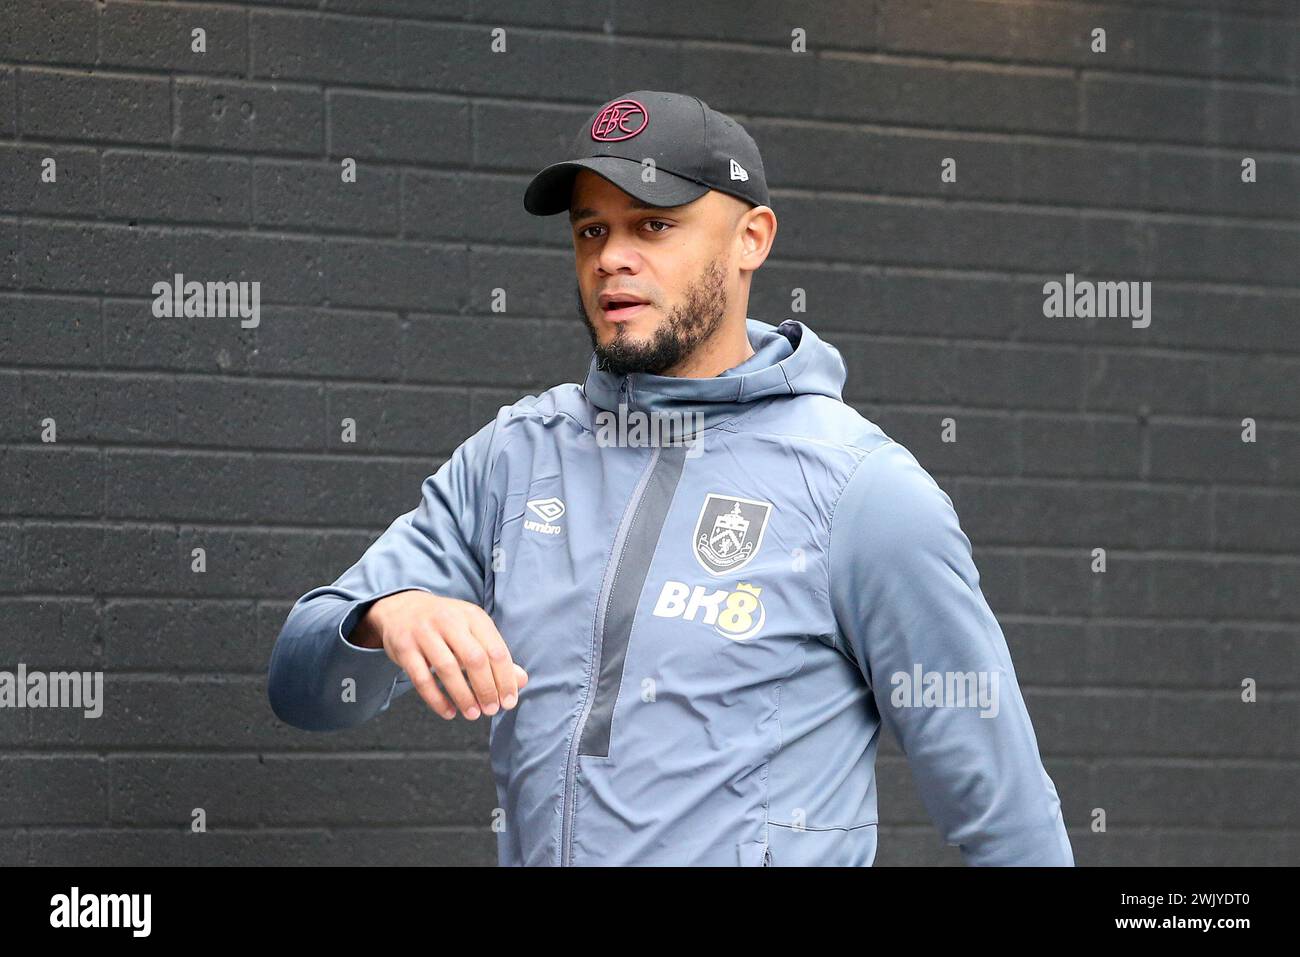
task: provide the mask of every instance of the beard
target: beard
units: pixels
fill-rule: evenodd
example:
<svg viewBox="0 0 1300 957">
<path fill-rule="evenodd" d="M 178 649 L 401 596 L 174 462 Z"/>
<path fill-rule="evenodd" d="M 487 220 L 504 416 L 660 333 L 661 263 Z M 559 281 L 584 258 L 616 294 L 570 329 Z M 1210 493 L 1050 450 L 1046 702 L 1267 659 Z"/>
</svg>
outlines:
<svg viewBox="0 0 1300 957">
<path fill-rule="evenodd" d="M 686 290 L 682 303 L 667 313 L 648 341 L 635 338 L 626 325 L 616 325 L 614 338 L 604 346 L 599 342 L 596 329 L 584 305 L 580 284 L 577 289 L 577 307 L 589 333 L 599 370 L 621 376 L 631 373 L 646 373 L 659 375 L 682 362 L 715 333 L 723 321 L 727 308 L 726 275 L 718 257 L 707 264 Z"/>
</svg>

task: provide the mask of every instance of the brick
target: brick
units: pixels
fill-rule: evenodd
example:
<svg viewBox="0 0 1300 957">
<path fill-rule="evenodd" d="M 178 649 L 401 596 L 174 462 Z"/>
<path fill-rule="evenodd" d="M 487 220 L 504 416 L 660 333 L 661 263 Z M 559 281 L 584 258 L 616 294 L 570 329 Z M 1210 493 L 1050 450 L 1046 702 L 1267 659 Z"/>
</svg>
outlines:
<svg viewBox="0 0 1300 957">
<path fill-rule="evenodd" d="M 187 444 L 238 448 L 321 449 L 325 438 L 325 398 L 323 388 L 313 383 L 275 383 L 252 380 L 219 380 L 186 378 L 175 382 L 174 406 L 177 430 Z"/>
<path fill-rule="evenodd" d="M 652 9 L 632 0 L 612 0 L 608 13 L 610 28 L 617 35 L 652 33 L 693 39 L 725 36 L 737 41 L 772 42 L 772 22 L 783 22 L 789 10 L 778 0 L 766 0 L 753 5 L 745 17 L 737 17 L 726 7 L 700 7 L 686 0 L 674 0 Z M 808 32 L 810 50 L 822 37 L 834 37 L 836 45 L 868 50 L 876 45 L 875 19 L 854 5 L 812 5 L 801 13 L 796 24 Z M 565 19 L 567 25 L 581 25 L 596 29 L 605 29 L 601 15 L 604 7 L 566 11 L 570 17 L 581 16 L 577 24 Z M 521 14 L 531 7 L 495 0 L 487 5 L 495 16 L 509 12 L 522 19 Z M 529 21 L 549 26 L 550 8 L 539 8 Z"/>
<path fill-rule="evenodd" d="M 126 450 L 109 452 L 104 467 L 109 488 L 103 505 L 108 518 L 312 526 L 349 524 L 385 525 L 396 514 L 410 507 L 428 470 L 426 463 L 374 463 L 359 459 L 300 459 L 283 456 L 252 456 L 245 454 L 194 454 Z M 158 475 L 167 474 L 170 482 L 160 487 Z M 257 496 L 248 495 L 252 489 L 260 490 Z"/>
<path fill-rule="evenodd" d="M 552 157 L 557 160 L 568 158 L 574 131 L 580 128 L 600 104 L 580 104 L 540 102 L 515 103 L 490 101 L 470 103 L 468 117 L 473 130 L 473 163 L 476 169 L 507 171 L 541 169 L 543 158 Z M 523 191 L 531 175 L 519 179 L 519 208 L 522 209 Z M 548 217 L 528 217 L 544 223 Z"/>
<path fill-rule="evenodd" d="M 1287 156 L 1254 155 L 1256 183 L 1242 182 L 1244 156 L 1241 152 L 1207 154 L 1201 149 L 1151 147 L 1146 150 L 1145 189 L 1148 205 L 1156 209 L 1168 209 L 1201 214 L 1211 213 L 1259 218 L 1284 218 L 1295 220 L 1300 214 L 1300 162 Z"/>
<path fill-rule="evenodd" d="M 590 103 L 589 116 L 607 96 L 592 93 L 593 83 L 600 89 L 625 87 L 627 76 L 637 76 L 647 89 L 663 89 L 672 78 L 681 85 L 686 61 L 675 43 L 657 40 L 633 42 L 626 51 L 617 50 L 604 36 L 518 30 L 507 33 L 507 54 L 492 52 L 490 31 L 479 25 L 405 23 L 397 34 L 394 60 L 395 82 L 406 90 L 437 90 L 443 93 L 532 97 L 538 89 L 545 89 L 549 98 Z M 502 69 L 503 58 L 509 56 L 510 69 Z"/>
<path fill-rule="evenodd" d="M 1057 70 L 1036 69 L 990 70 L 974 67 L 875 61 L 851 53 L 829 52 L 820 55 L 815 83 L 791 85 L 791 89 L 812 88 L 817 91 L 815 115 L 820 118 L 873 122 L 903 122 L 913 125 L 972 129 L 1052 133 L 1074 133 L 1080 120 L 1074 79 Z"/>
<path fill-rule="evenodd" d="M 1214 543 L 1220 550 L 1273 551 L 1295 554 L 1300 551 L 1300 494 L 1286 491 L 1216 488 L 1214 492 Z"/>
<path fill-rule="evenodd" d="M 1092 345 L 1161 346 L 1257 353 L 1297 352 L 1288 345 L 1286 331 L 1293 323 L 1296 297 L 1281 288 L 1249 290 L 1153 282 L 1151 322 L 1146 328 L 1133 328 L 1131 320 L 1103 318 L 1046 318 L 1042 312 L 1044 297 L 1041 280 L 1017 282 L 1010 308 L 1015 338 L 1032 341 L 1063 341 Z"/>
<path fill-rule="evenodd" d="M 325 440 L 327 447 L 335 450 L 358 451 L 364 450 L 432 455 L 441 450 L 455 447 L 478 427 L 469 421 L 468 406 L 462 390 L 399 389 L 332 384 L 326 391 Z M 356 422 L 356 441 L 353 446 L 341 442 L 342 422 L 346 417 Z"/>
<path fill-rule="evenodd" d="M 256 628 L 256 608 L 252 601 L 240 599 L 206 601 L 133 598 L 105 600 L 100 625 L 104 660 L 114 671 L 133 670 L 234 672 L 239 671 L 264 671 L 269 659 L 269 646 L 262 642 Z M 178 726 L 174 730 L 178 735 L 187 730 Z"/>
<path fill-rule="evenodd" d="M 333 304 L 374 309 L 426 309 L 432 305 L 440 311 L 459 312 L 466 306 L 466 250 L 452 245 L 436 245 L 428 243 L 331 239 L 324 242 L 321 258 L 326 297 Z"/>
<path fill-rule="evenodd" d="M 300 229 L 395 235 L 399 229 L 398 173 L 368 167 L 360 169 L 355 182 L 343 182 L 340 164 L 258 163 L 253 167 L 253 220 L 260 225 Z"/>
<path fill-rule="evenodd" d="M 1151 241 L 1155 247 L 1151 259 L 1151 275 L 1155 277 L 1184 279 L 1199 282 L 1214 280 L 1280 285 L 1295 272 L 1294 263 L 1300 259 L 1300 232 L 1292 227 L 1271 224 L 1251 225 L 1219 225 L 1211 228 L 1184 222 L 1150 223 Z M 1161 284 L 1153 281 L 1153 304 Z"/>
<path fill-rule="evenodd" d="M 1265 418 L 1256 418 L 1256 442 L 1243 442 L 1241 420 L 1222 421 L 1213 425 L 1162 423 L 1151 429 L 1149 477 L 1153 479 L 1296 486 L 1300 483 L 1300 431 L 1280 425 Z"/>
<path fill-rule="evenodd" d="M 113 782 L 112 823 L 137 825 L 188 822 L 193 808 L 204 808 L 209 828 L 293 823 L 298 825 L 477 824 L 490 834 L 496 798 L 485 756 L 446 758 L 434 762 L 423 756 L 392 760 L 295 756 L 291 758 L 236 756 L 186 759 L 120 756 L 112 758 Z M 392 801 L 377 799 L 384 794 L 438 795 L 437 799 Z"/>
<path fill-rule="evenodd" d="M 836 344 L 835 330 L 932 336 L 962 339 L 989 339 L 1004 343 L 1016 330 L 1014 312 L 1007 307 L 1012 298 L 1012 285 L 1003 277 L 972 275 L 914 275 L 866 270 L 829 269 L 813 274 L 819 294 L 809 305 L 809 313 L 793 317 L 805 321 L 820 334 L 825 330 L 830 334 L 822 337 Z M 808 287 L 811 270 L 801 266 L 784 269 L 772 285 L 789 289 Z M 872 376 L 875 365 L 869 361 L 867 365 L 850 371 L 850 379 Z"/>
<path fill-rule="evenodd" d="M 1087 547 L 1208 549 L 1213 546 L 1209 492 L 1203 489 L 1155 489 L 1142 486 L 1121 486 L 999 479 L 995 480 L 963 480 L 953 486 L 950 494 L 960 514 L 967 516 L 967 534 L 985 545 L 1078 545 Z"/>
<path fill-rule="evenodd" d="M 1176 79 L 1121 78 L 1098 74 L 1085 76 L 1082 81 L 1083 118 L 1084 130 L 1088 135 L 1181 143 L 1294 150 L 1300 138 L 1294 123 L 1294 98 L 1281 91 L 1221 86 L 1213 86 Z"/>
<path fill-rule="evenodd" d="M 355 311 L 330 308 L 301 308 L 273 305 L 263 309 L 261 325 L 248 333 L 253 347 L 247 356 L 248 367 L 260 373 L 281 376 L 287 375 L 311 378 L 354 378 L 388 382 L 403 365 L 409 324 L 390 312 Z"/>
<path fill-rule="evenodd" d="M 70 599 L 28 598 L 17 596 L 0 599 L 0 607 L 12 635 L 23 636 L 20 647 L 11 646 L 10 656 L 2 666 L 9 670 L 20 660 L 31 670 L 55 671 L 70 670 L 85 671 L 103 669 L 103 660 L 98 611 L 90 599 Z M 30 721 L 22 720 L 4 739 L 5 743 L 22 747 L 30 747 Z"/>
<path fill-rule="evenodd" d="M 405 173 L 401 179 L 401 221 L 403 234 L 410 237 L 451 240 L 457 238 L 487 242 L 500 241 L 503 230 L 523 221 L 522 195 L 524 187 L 512 180 L 462 175 L 454 173 Z"/>
<path fill-rule="evenodd" d="M 1213 368 L 1211 360 L 1094 349 L 1086 354 L 1086 406 L 1089 410 L 1138 413 L 1163 412 L 1191 416 L 1210 412 L 1210 385 Z"/>
<path fill-rule="evenodd" d="M 106 215 L 119 219 L 166 221 L 190 223 L 248 223 L 250 216 L 249 187 L 249 167 L 247 161 L 233 158 L 167 155 L 137 151 L 106 151 L 103 158 L 104 197 L 103 210 Z"/>
<path fill-rule="evenodd" d="M 1019 201 L 1075 205 L 1083 207 L 1132 209 L 1146 206 L 1143 192 L 1147 164 L 1140 150 L 1131 146 L 1100 143 L 1061 143 L 1017 142 L 1012 148 L 1014 179 L 1009 184 L 1004 176 L 989 175 L 988 185 L 980 184 L 981 194 Z"/>
<path fill-rule="evenodd" d="M 1147 56 L 1146 19 L 1142 11 L 1111 7 L 1101 12 L 1092 5 L 1068 4 L 1017 5 L 1010 12 L 1011 59 L 1060 65 L 1070 65 L 1117 71 L 1134 71 L 1142 68 Z M 1103 26 L 1106 30 L 1107 49 L 1105 53 L 1093 53 L 1092 29 Z M 1180 30 L 1179 37 L 1185 37 L 1191 30 Z M 1150 69 L 1160 69 L 1158 60 Z"/>
<path fill-rule="evenodd" d="M 1268 355 L 1223 355 L 1214 357 L 1212 367 L 1212 385 L 1209 404 L 1212 411 L 1226 415 L 1245 415 L 1292 420 L 1300 419 L 1300 389 L 1295 388 L 1300 379 L 1300 360 Z"/>
<path fill-rule="evenodd" d="M 96 58 L 97 4 L 92 0 L 11 0 L 6 9 L 6 30 L 0 34 L 0 59 L 19 62 L 72 63 L 92 63 Z"/>
<path fill-rule="evenodd" d="M 17 224 L 0 221 L 0 289 L 19 287 L 22 273 L 22 258 L 19 253 L 21 232 Z"/>
<path fill-rule="evenodd" d="M 154 377 L 125 378 L 93 373 L 28 371 L 23 378 L 24 406 L 28 421 L 35 424 L 48 417 L 56 421 L 58 441 L 122 441 L 167 442 L 177 438 L 174 408 L 176 393 L 175 383 Z"/>
<path fill-rule="evenodd" d="M 776 33 L 775 46 L 746 47 L 728 44 L 694 50 L 688 48 L 680 53 L 674 48 L 646 51 L 654 66 L 647 63 L 643 69 L 653 69 L 664 85 L 650 89 L 688 89 L 715 109 L 731 115 L 748 128 L 750 113 L 757 112 L 800 116 L 808 114 L 813 106 L 808 93 L 822 80 L 823 61 L 812 53 L 797 53 L 790 50 L 790 26 L 783 25 Z M 624 71 L 616 60 L 611 81 L 617 84 Z M 599 106 L 598 102 L 592 105 L 589 115 Z M 788 21 L 788 14 L 780 19 Z"/>
<path fill-rule="evenodd" d="M 53 148 L 0 145 L 0 208 L 17 212 L 75 215 L 97 207 L 99 188 L 99 158 L 94 150 L 63 146 Z M 46 160 L 53 160 L 54 182 L 44 182 Z"/>
<path fill-rule="evenodd" d="M 31 862 L 44 866 L 123 865 L 127 866 L 258 865 L 332 866 L 429 866 L 433 865 L 492 866 L 497 862 L 496 834 L 480 828 L 387 828 L 296 828 L 268 830 L 261 827 L 216 829 L 202 835 L 170 825 L 153 828 L 126 827 L 73 830 L 31 830 Z"/>
<path fill-rule="evenodd" d="M 386 162 L 408 162 L 430 166 L 468 163 L 470 154 L 469 109 L 464 101 L 448 98 L 333 90 L 328 96 L 330 156 L 377 159 Z"/>
<path fill-rule="evenodd" d="M 52 755 L 32 756 L 8 754 L 0 758 L 5 769 L 3 799 L 0 803 L 0 826 L 33 825 L 95 825 L 105 823 L 108 811 L 108 767 L 96 757 Z"/>
<path fill-rule="evenodd" d="M 29 844 L 27 831 L 19 829 L 0 830 L 0 866 L 13 867 L 29 864 Z"/>
<path fill-rule="evenodd" d="M 1148 69 L 1201 74 L 1221 78 L 1288 81 L 1294 70 L 1294 31 L 1279 29 L 1277 23 L 1268 19 L 1227 16 L 1216 13 L 1206 15 L 1151 9 L 1144 12 L 1144 33 L 1142 37 L 1142 65 Z M 1237 12 L 1230 8 L 1227 13 Z"/>
<path fill-rule="evenodd" d="M 466 311 L 487 312 L 492 308 L 496 289 L 505 289 L 507 293 L 506 310 L 513 314 L 567 317 L 572 326 L 581 329 L 581 320 L 574 320 L 576 308 L 576 278 L 573 274 L 573 254 L 571 249 L 566 252 L 529 249 L 525 250 L 477 247 L 470 251 L 467 262 L 468 284 L 464 301 Z M 439 311 L 452 311 L 439 302 Z M 588 358 L 591 350 L 589 343 L 585 348 Z"/>
<path fill-rule="evenodd" d="M 1294 758 L 1296 749 L 1294 735 L 1289 732 L 1298 716 L 1294 698 L 1251 704 L 1242 703 L 1239 693 L 1230 687 L 1219 691 L 1152 691 L 1146 688 L 1116 692 L 1054 692 L 1047 707 L 1034 708 L 1036 733 L 1041 748 L 1051 751 L 1069 750 L 1072 754 L 1116 758 L 1144 757 L 1163 760 L 1182 758 L 1234 760 Z"/>
<path fill-rule="evenodd" d="M 1151 609 L 1155 614 L 1173 617 L 1223 619 L 1235 621 L 1287 621 L 1295 618 L 1283 597 L 1289 567 L 1283 562 L 1241 557 L 1180 556 L 1151 563 Z"/>
<path fill-rule="evenodd" d="M 1150 561 L 1115 552 L 1104 541 L 1090 546 L 1079 546 L 1066 553 L 1056 552 L 1026 556 L 1022 562 L 1024 602 L 1020 610 L 1029 613 L 1051 615 L 1135 616 L 1146 612 L 1151 605 L 1150 594 L 1152 570 Z M 1107 572 L 1091 571 L 1093 548 L 1107 548 Z"/>
<path fill-rule="evenodd" d="M 251 41 L 253 76 L 278 80 L 321 81 L 332 84 L 391 85 L 395 78 L 396 39 L 402 30 L 387 20 L 332 17 L 306 13 L 253 11 L 249 26 Z"/>
<path fill-rule="evenodd" d="M 1192 761 L 1154 766 L 1147 761 L 1132 760 L 1101 763 L 1095 771 L 1096 786 L 1106 798 L 1108 826 L 1169 826 L 1214 825 L 1221 827 L 1294 827 L 1296 812 L 1293 803 L 1274 800 L 1270 797 L 1296 787 L 1297 770 L 1293 767 L 1245 764 L 1231 767 L 1215 767 Z M 1243 780 L 1251 781 L 1251 787 L 1240 787 Z"/>
<path fill-rule="evenodd" d="M 466 19 L 468 15 L 463 5 L 455 0 L 274 0 L 278 3 L 302 6 L 320 7 L 329 12 L 375 14 L 380 13 L 408 19 L 426 18 L 440 20 Z M 482 4 L 478 10 L 494 22 L 499 22 L 501 17 L 513 14 L 519 16 L 520 7 L 516 3 Z M 546 11 L 550 15 L 556 17 L 579 17 L 587 8 L 581 7 L 569 8 L 563 7 Z M 579 18 L 570 25 L 576 25 L 587 21 Z M 568 21 L 550 20 L 555 23 Z"/>
<path fill-rule="evenodd" d="M 0 297 L 0 351 L 9 365 L 97 366 L 102 355 L 99 307 L 92 299 L 6 295 Z"/>
<path fill-rule="evenodd" d="M 893 438 L 908 448 L 926 468 L 932 472 L 959 475 L 1014 475 L 1020 470 L 1015 423 L 1005 414 L 955 408 L 920 412 L 885 409 L 867 416 Z M 954 418 L 957 441 L 943 442 L 943 418 Z"/>
<path fill-rule="evenodd" d="M 178 272 L 188 281 L 260 282 L 262 303 L 289 300 L 315 302 L 321 296 L 321 240 L 310 236 L 284 236 L 211 230 L 53 223 L 27 223 L 24 234 L 24 261 L 27 285 L 35 289 L 106 292 L 130 297 L 147 296 L 151 309 L 156 282 L 173 283 Z M 240 317 L 172 317 L 155 321 L 193 325 L 216 322 L 235 333 L 242 330 Z"/>
<path fill-rule="evenodd" d="M 886 0 L 879 5 L 877 13 L 880 47 L 885 50 L 977 59 L 1013 59 L 1021 53 L 1012 31 L 1018 20 L 1016 7 L 1004 3 L 928 4 L 913 4 L 900 0 Z"/>
<path fill-rule="evenodd" d="M 0 449 L 0 484 L 10 492 L 0 504 L 0 513 L 43 516 L 95 517 L 101 515 L 103 495 L 102 482 L 103 468 L 100 454 L 96 449 L 62 448 L 52 445 L 34 445 Z"/>
<path fill-rule="evenodd" d="M 24 136 L 56 140 L 92 140 L 113 143 L 165 144 L 171 140 L 171 106 L 167 79 L 155 77 L 126 77 L 23 69 L 19 91 L 19 122 Z"/>
<path fill-rule="evenodd" d="M 1140 474 L 1143 443 L 1142 427 L 1139 423 L 1111 417 L 1026 415 L 1020 417 L 1020 435 L 1023 475 L 1056 476 L 1068 478 L 1104 477 L 1136 479 Z"/>
<path fill-rule="evenodd" d="M 1091 216 L 1083 219 L 1055 211 L 999 210 L 950 207 L 921 209 L 913 203 L 884 199 L 822 199 L 789 198 L 783 205 L 783 228 L 792 230 L 791 241 L 803 256 L 875 263 L 1022 270 L 1055 274 L 1061 282 L 1068 271 L 1081 278 L 1134 279 L 1147 241 L 1144 225 L 1118 216 Z"/>
<path fill-rule="evenodd" d="M 11 135 L 15 130 L 17 121 L 16 90 L 16 71 L 11 68 L 0 68 L 0 134 Z"/>
<path fill-rule="evenodd" d="M 39 423 L 28 423 L 25 414 L 0 417 L 0 436 L 7 440 L 18 440 L 23 441 L 32 440 L 39 436 L 40 428 Z M 5 409 L 22 409 L 22 384 L 20 374 L 16 372 L 8 372 L 0 371 L 0 401 Z"/>
<path fill-rule="evenodd" d="M 104 5 L 100 22 L 100 63 L 114 66 L 210 74 L 243 73 L 248 59 L 247 42 L 248 28 L 244 10 L 147 3 L 114 3 Z M 193 50 L 195 28 L 204 30 L 204 52 Z"/>
<path fill-rule="evenodd" d="M 457 317 L 422 316 L 415 314 L 406 325 L 403 367 L 408 377 L 420 381 L 478 384 L 487 382 L 536 384 L 548 389 L 553 383 L 555 351 L 547 348 L 552 335 L 549 328 L 536 320 L 489 316 Z"/>
<path fill-rule="evenodd" d="M 176 143 L 181 146 L 258 153 L 319 155 L 325 146 L 321 91 L 308 87 L 293 87 L 282 84 L 260 84 L 178 77 L 175 81 Z"/>
<path fill-rule="evenodd" d="M 103 334 L 105 364 L 113 367 L 219 373 L 246 372 L 250 365 L 249 355 L 255 350 L 257 330 L 241 328 L 239 320 L 155 318 L 152 314 L 152 300 L 107 300 L 104 305 Z M 263 325 L 268 318 L 264 313 Z"/>
</svg>

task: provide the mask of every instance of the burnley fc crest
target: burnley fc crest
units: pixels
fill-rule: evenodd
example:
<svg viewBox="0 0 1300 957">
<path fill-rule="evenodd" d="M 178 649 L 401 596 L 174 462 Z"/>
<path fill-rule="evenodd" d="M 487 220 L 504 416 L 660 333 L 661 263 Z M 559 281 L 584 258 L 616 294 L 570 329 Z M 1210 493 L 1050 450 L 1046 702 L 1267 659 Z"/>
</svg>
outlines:
<svg viewBox="0 0 1300 957">
<path fill-rule="evenodd" d="M 725 575 L 739 570 L 750 562 L 760 547 L 772 507 L 770 503 L 712 493 L 708 493 L 698 518 L 693 537 L 693 551 L 697 560 L 705 570 L 714 575 Z"/>
</svg>

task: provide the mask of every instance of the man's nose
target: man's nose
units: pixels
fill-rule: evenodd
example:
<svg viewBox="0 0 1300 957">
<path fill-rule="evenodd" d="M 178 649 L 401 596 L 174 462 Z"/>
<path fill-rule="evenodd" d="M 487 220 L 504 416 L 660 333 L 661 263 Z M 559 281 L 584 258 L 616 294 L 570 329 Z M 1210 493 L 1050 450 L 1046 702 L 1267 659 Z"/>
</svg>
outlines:
<svg viewBox="0 0 1300 957">
<path fill-rule="evenodd" d="M 613 231 L 602 246 L 598 260 L 600 267 L 606 272 L 612 273 L 629 268 L 634 271 L 640 268 L 640 257 L 630 234 L 622 231 Z"/>
</svg>

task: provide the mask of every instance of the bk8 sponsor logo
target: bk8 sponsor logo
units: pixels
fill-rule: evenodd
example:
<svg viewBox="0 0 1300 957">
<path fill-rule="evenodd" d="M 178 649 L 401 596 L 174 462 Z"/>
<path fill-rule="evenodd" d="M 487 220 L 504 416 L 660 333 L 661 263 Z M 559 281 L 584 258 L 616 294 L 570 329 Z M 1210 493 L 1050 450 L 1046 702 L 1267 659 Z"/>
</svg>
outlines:
<svg viewBox="0 0 1300 957">
<path fill-rule="evenodd" d="M 681 581 L 669 580 L 664 583 L 653 611 L 654 616 L 665 618 L 678 618 L 688 621 L 699 621 L 705 625 L 712 625 L 717 633 L 732 640 L 741 641 L 757 636 L 765 621 L 765 609 L 759 597 L 762 589 L 749 583 L 738 583 L 734 591 L 719 589 L 710 591 L 703 585 L 692 586 Z"/>
</svg>

